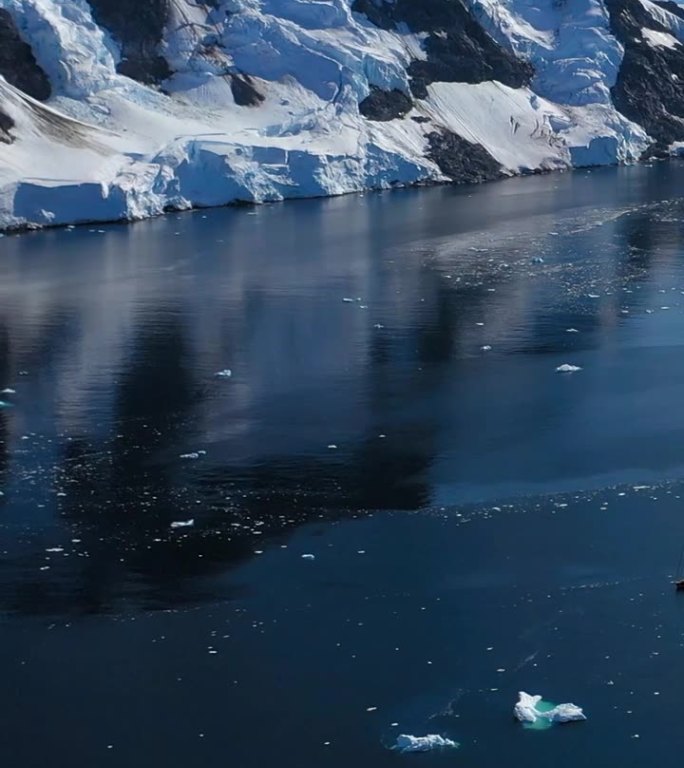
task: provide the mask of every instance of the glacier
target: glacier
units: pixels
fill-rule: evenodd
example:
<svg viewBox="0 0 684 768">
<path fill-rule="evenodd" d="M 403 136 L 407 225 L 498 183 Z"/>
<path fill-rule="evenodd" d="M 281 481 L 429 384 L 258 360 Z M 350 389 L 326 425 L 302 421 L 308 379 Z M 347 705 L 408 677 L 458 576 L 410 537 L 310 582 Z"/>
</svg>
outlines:
<svg viewBox="0 0 684 768">
<path fill-rule="evenodd" d="M 678 152 L 684 140 L 684 15 L 674 3 L 643 0 L 384 0 L 101 0 L 0 0 L 0 93 L 0 230 L 147 218 L 169 211 L 238 203 L 261 203 L 433 183 L 485 181 L 521 174 L 637 161 L 643 157 Z M 657 80 L 643 99 L 633 96 L 644 70 Z"/>
</svg>

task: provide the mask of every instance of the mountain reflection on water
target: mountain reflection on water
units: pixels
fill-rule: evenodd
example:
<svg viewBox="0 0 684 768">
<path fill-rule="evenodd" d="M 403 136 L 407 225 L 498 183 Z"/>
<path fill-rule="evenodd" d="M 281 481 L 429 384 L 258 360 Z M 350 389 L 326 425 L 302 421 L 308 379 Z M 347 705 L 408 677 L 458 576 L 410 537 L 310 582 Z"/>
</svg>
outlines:
<svg viewBox="0 0 684 768">
<path fill-rule="evenodd" d="M 680 463 L 676 445 L 684 433 L 684 415 L 653 431 L 663 397 L 638 397 L 648 387 L 668 387 L 667 374 L 684 366 L 650 345 L 653 327 L 675 339 L 681 327 L 682 184 L 675 164 L 516 180 L 480 188 L 423 190 L 175 216 L 139 225 L 46 232 L 0 239 L 0 389 L 11 388 L 0 411 L 0 607 L 5 612 L 45 615 L 111 611 L 120 605 L 166 608 L 241 594 L 225 573 L 298 525 L 385 510 L 409 510 L 480 503 L 536 492 L 553 493 L 619 479 L 627 468 L 675 475 Z M 647 355 L 666 380 L 623 376 L 622 355 Z M 554 367 L 568 361 L 584 366 L 581 378 L 558 377 Z M 170 531 L 171 522 L 191 519 L 195 527 Z M 626 413 L 636 441 L 625 441 Z M 227 367 L 233 371 L 230 380 L 214 375 Z M 202 450 L 198 459 L 180 457 Z"/>
</svg>

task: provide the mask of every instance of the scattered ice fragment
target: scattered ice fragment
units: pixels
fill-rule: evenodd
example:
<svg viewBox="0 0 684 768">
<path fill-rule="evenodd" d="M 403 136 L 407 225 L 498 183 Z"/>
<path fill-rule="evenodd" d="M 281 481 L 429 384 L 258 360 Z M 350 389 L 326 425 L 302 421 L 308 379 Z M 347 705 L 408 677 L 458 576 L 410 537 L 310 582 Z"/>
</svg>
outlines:
<svg viewBox="0 0 684 768">
<path fill-rule="evenodd" d="M 368 712 L 372 712 L 377 711 L 378 707 L 376 706 L 370 706 L 372 707 L 367 707 L 366 710 Z"/>
<path fill-rule="evenodd" d="M 431 751 L 437 749 L 456 748 L 460 745 L 454 741 L 436 734 L 431 734 L 420 737 L 406 734 L 402 734 L 397 737 L 395 745 L 391 748 L 401 753 L 417 753 Z"/>
<path fill-rule="evenodd" d="M 575 328 L 574 327 L 566 329 L 566 332 L 571 333 L 576 333 L 580 332 Z"/>
<path fill-rule="evenodd" d="M 220 371 L 218 371 L 215 375 L 216 377 L 225 378 L 231 378 L 232 376 L 232 370 L 230 369 L 224 369 Z"/>
<path fill-rule="evenodd" d="M 536 256 L 531 259 L 531 263 L 536 264 L 540 264 L 544 263 L 544 259 L 540 256 Z"/>
<path fill-rule="evenodd" d="M 582 368 L 578 366 L 571 364 L 565 363 L 555 368 L 556 372 L 565 373 L 571 373 L 576 372 L 582 370 Z"/>
<path fill-rule="evenodd" d="M 328 449 L 333 450 L 338 448 L 339 447 L 335 444 L 329 444 L 327 447 Z"/>
<path fill-rule="evenodd" d="M 11 407 L 11 404 L 7 402 L 0 400 L 0 408 L 7 408 Z"/>
<path fill-rule="evenodd" d="M 341 300 L 345 303 L 354 303 L 354 299 L 349 297 L 345 297 Z"/>
<path fill-rule="evenodd" d="M 563 723 L 586 720 L 583 710 L 579 707 L 571 703 L 566 703 L 554 706 L 548 702 L 543 701 L 541 695 L 531 695 L 524 692 L 519 692 L 519 699 L 514 708 L 514 715 L 517 720 L 531 727 L 546 728 L 555 723 Z"/>
<path fill-rule="evenodd" d="M 175 521 L 170 524 L 171 529 L 175 529 L 189 527 L 193 527 L 195 522 L 193 518 L 185 521 Z"/>
<path fill-rule="evenodd" d="M 315 559 L 315 555 L 310 553 L 304 553 L 306 554 L 302 554 L 301 557 L 303 559 L 309 560 L 313 560 Z"/>
<path fill-rule="evenodd" d="M 53 548 L 49 548 L 45 549 L 46 553 L 61 553 L 65 550 L 61 547 L 51 547 Z"/>
<path fill-rule="evenodd" d="M 600 295 L 596 294 L 587 294 L 588 298 L 595 299 L 601 298 L 600 297 Z"/>
<path fill-rule="evenodd" d="M 377 324 L 374 324 L 374 328 L 379 329 L 383 329 L 384 327 L 385 326 L 379 323 L 375 323 Z"/>
<path fill-rule="evenodd" d="M 192 453 L 181 454 L 180 457 L 181 459 L 190 460 L 196 460 L 200 458 L 200 452 L 190 452 Z"/>
<path fill-rule="evenodd" d="M 16 394 L 16 390 L 9 388 L 4 388 L 0 393 L 0 394 L 5 395 L 9 395 Z"/>
<path fill-rule="evenodd" d="M 481 348 L 482 351 L 491 351 L 492 347 L 489 345 L 483 345 Z"/>
</svg>

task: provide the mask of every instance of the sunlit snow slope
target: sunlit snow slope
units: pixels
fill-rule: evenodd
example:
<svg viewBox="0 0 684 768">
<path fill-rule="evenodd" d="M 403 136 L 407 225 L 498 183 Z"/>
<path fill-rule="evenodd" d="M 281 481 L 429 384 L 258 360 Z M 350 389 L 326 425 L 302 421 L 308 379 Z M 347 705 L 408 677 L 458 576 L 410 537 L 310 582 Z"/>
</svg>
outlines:
<svg viewBox="0 0 684 768">
<path fill-rule="evenodd" d="M 420 183 L 482 181 L 523 172 L 635 161 L 647 153 L 668 154 L 684 140 L 684 15 L 675 4 L 637 0 L 215 0 L 0 0 L 0 228 L 142 218 L 169 210 L 242 201 L 262 202 Z"/>
</svg>

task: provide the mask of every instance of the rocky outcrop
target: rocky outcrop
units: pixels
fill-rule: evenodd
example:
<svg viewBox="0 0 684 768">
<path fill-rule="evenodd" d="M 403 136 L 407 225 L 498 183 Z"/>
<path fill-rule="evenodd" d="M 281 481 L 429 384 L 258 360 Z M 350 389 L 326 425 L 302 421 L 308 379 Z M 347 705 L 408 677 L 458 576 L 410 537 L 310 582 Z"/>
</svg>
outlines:
<svg viewBox="0 0 684 768">
<path fill-rule="evenodd" d="M 259 105 L 264 102 L 264 97 L 257 89 L 251 77 L 242 73 L 235 73 L 230 75 L 231 90 L 235 103 L 239 106 L 253 107 Z"/>
<path fill-rule="evenodd" d="M 10 144 L 13 140 L 13 137 L 10 132 L 14 125 L 14 121 L 4 112 L 0 109 L 0 143 Z"/>
<path fill-rule="evenodd" d="M 433 82 L 451 82 L 478 83 L 490 80 L 496 80 L 511 87 L 520 87 L 530 82 L 534 72 L 530 63 L 519 58 L 496 43 L 475 19 L 468 8 L 459 0 L 397 0 L 391 3 L 380 0 L 355 0 L 352 10 L 365 14 L 372 23 L 384 29 L 395 29 L 399 23 L 405 25 L 415 33 L 427 33 L 424 45 L 427 56 L 426 60 L 416 60 L 409 66 L 413 96 L 421 99 L 427 97 L 427 86 Z"/>
<path fill-rule="evenodd" d="M 101 26 L 106 29 L 121 47 L 121 59 L 117 67 L 119 73 L 146 85 L 158 85 L 172 74 L 170 67 L 159 51 L 164 37 L 164 31 L 170 15 L 170 0 L 92 0 L 88 0 L 95 20 Z"/>
<path fill-rule="evenodd" d="M 359 104 L 359 112 L 368 119 L 382 122 L 402 118 L 412 110 L 413 104 L 411 98 L 401 91 L 396 89 L 388 91 L 372 86 L 369 96 Z"/>
<path fill-rule="evenodd" d="M 453 132 L 447 131 L 435 131 L 428 134 L 429 149 L 428 155 L 437 165 L 445 176 L 453 181 L 461 183 L 476 183 L 493 180 L 504 176 L 503 170 L 500 164 L 479 144 L 472 144 Z"/>
<path fill-rule="evenodd" d="M 47 76 L 37 63 L 31 48 L 21 37 L 12 17 L 6 10 L 0 8 L 0 73 L 8 82 L 34 98 L 41 100 L 45 100 L 51 96 L 51 87 Z"/>
<path fill-rule="evenodd" d="M 604 0 L 610 15 L 611 31 L 624 47 L 624 56 L 615 86 L 611 90 L 612 100 L 618 110 L 629 119 L 641 125 L 656 140 L 651 152 L 665 152 L 671 143 L 684 140 L 684 48 L 681 44 L 665 45 L 654 45 L 642 30 L 649 30 L 670 35 L 670 31 L 652 17 L 638 0 Z"/>
</svg>

